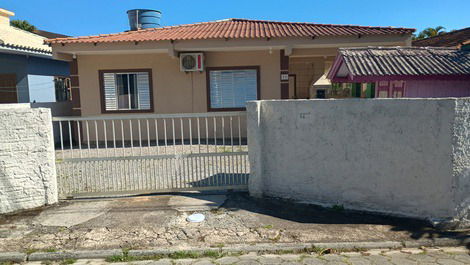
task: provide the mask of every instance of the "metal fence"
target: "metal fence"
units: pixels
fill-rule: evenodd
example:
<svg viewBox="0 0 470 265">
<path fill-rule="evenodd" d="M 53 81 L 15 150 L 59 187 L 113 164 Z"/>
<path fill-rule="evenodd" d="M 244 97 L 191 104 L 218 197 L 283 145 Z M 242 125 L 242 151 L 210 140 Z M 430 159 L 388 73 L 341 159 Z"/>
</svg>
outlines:
<svg viewBox="0 0 470 265">
<path fill-rule="evenodd" d="M 228 189 L 246 189 L 249 171 L 246 137 L 246 112 L 218 112 L 216 113 L 179 114 L 114 115 L 94 117 L 53 117 L 54 131 L 59 134 L 55 138 L 60 140 L 56 145 L 57 172 L 60 197 L 67 197 L 81 195 L 106 195 L 195 190 Z"/>
</svg>

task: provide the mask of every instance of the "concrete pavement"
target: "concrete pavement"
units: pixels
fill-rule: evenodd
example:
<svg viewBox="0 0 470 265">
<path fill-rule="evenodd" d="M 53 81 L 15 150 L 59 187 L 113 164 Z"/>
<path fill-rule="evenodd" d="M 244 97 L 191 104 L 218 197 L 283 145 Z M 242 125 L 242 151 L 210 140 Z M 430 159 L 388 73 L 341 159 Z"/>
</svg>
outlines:
<svg viewBox="0 0 470 265">
<path fill-rule="evenodd" d="M 141 196 L 67 201 L 47 208 L 0 217 L 0 252 L 63 251 L 69 251 L 119 249 L 165 249 L 206 248 L 223 245 L 228 246 L 243 244 L 250 246 L 254 244 L 316 244 L 342 242 L 357 244 L 364 242 L 393 242 L 393 246 L 385 247 L 452 246 L 469 244 L 469 231 L 441 231 L 434 228 L 424 221 L 337 209 L 327 208 L 271 198 L 257 199 L 250 197 L 245 193 L 209 194 L 179 193 L 154 196 Z M 195 212 L 202 213 L 207 217 L 203 223 L 188 223 L 186 217 Z"/>
</svg>

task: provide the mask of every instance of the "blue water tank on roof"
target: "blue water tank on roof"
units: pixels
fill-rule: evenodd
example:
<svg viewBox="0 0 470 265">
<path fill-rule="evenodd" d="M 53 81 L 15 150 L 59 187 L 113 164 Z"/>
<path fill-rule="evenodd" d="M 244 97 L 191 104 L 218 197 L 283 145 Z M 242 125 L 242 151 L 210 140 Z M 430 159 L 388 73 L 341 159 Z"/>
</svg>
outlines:
<svg viewBox="0 0 470 265">
<path fill-rule="evenodd" d="M 133 9 L 127 11 L 128 16 L 129 20 L 130 30 L 134 30 L 160 27 L 161 12 L 157 10 L 143 9 Z"/>
</svg>

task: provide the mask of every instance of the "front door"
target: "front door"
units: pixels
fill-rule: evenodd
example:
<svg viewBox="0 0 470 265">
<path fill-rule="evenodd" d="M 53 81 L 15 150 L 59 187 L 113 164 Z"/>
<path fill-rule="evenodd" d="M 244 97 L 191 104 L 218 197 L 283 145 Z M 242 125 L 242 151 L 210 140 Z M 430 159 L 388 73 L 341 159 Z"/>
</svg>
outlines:
<svg viewBox="0 0 470 265">
<path fill-rule="evenodd" d="M 297 97 L 296 79 L 296 75 L 292 74 L 290 74 L 289 77 L 289 99 L 296 99 Z"/>
<path fill-rule="evenodd" d="M 17 95 L 16 82 L 16 75 L 14 74 L 0 74 L 0 103 L 18 103 Z"/>
<path fill-rule="evenodd" d="M 395 98 L 399 98 L 404 97 L 404 90 L 405 82 L 403 81 L 391 81 L 390 84 L 391 82 L 392 97 Z"/>
</svg>

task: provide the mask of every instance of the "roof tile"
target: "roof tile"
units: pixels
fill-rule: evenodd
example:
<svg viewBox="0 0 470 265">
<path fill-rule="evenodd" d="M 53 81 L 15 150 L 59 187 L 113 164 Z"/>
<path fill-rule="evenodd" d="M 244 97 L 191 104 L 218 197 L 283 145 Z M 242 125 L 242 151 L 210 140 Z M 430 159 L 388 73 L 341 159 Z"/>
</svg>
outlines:
<svg viewBox="0 0 470 265">
<path fill-rule="evenodd" d="M 228 19 L 217 21 L 166 27 L 137 30 L 113 34 L 102 34 L 98 36 L 89 36 L 51 39 L 46 40 L 46 43 L 93 43 L 147 41 L 182 40 L 214 39 L 227 38 L 272 38 L 295 37 L 336 36 L 344 36 L 361 34 L 365 35 L 388 34 L 410 34 L 416 30 L 409 28 L 375 27 L 348 25 L 316 24 L 312 23 L 284 22 L 255 20 L 239 19 Z"/>
<path fill-rule="evenodd" d="M 368 47 L 366 48 L 340 48 L 339 53 L 350 72 L 354 76 L 383 76 L 406 75 L 414 76 L 423 75 L 470 75 L 470 52 L 451 48 L 425 47 L 427 48 L 415 47 Z"/>
<path fill-rule="evenodd" d="M 459 30 L 453 31 L 428 38 L 424 39 L 418 40 L 413 41 L 413 46 L 425 47 L 425 46 L 448 47 L 457 47 L 460 45 L 467 43 L 470 39 L 470 26 Z"/>
</svg>

